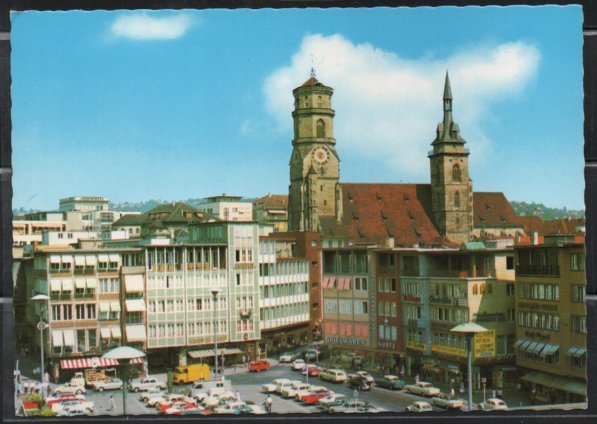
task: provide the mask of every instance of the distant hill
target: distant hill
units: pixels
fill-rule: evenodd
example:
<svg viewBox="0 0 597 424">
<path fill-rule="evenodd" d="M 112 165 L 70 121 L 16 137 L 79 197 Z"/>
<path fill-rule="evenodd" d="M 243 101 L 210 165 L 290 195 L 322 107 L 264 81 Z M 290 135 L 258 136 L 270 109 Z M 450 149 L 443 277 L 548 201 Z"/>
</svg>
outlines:
<svg viewBox="0 0 597 424">
<path fill-rule="evenodd" d="M 174 202 L 159 199 L 157 200 L 152 199 L 147 201 L 137 202 L 130 202 L 114 203 L 110 203 L 110 209 L 115 211 L 132 212 L 146 212 L 154 208 L 159 205 Z M 197 198 L 193 199 L 188 199 L 181 201 L 191 206 L 195 207 L 201 204 L 206 203 L 207 200 L 202 198 Z M 254 199 L 245 198 L 241 201 L 246 202 L 252 202 Z M 177 202 L 181 200 L 175 200 Z"/>
<path fill-rule="evenodd" d="M 540 203 L 533 202 L 529 203 L 522 201 L 511 201 L 510 203 L 517 215 L 524 216 L 537 216 L 544 220 L 551 220 L 563 218 L 584 218 L 585 214 L 585 210 L 569 210 L 566 208 L 550 208 Z"/>
</svg>

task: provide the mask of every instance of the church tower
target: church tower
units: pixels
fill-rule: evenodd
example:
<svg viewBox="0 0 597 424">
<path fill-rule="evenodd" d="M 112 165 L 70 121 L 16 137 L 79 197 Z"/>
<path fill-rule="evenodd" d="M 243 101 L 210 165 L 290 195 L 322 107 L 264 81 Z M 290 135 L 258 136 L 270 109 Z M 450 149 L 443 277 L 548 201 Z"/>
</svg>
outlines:
<svg viewBox="0 0 597 424">
<path fill-rule="evenodd" d="M 454 242 L 461 243 L 469 241 L 472 230 L 473 217 L 472 196 L 472 182 L 469 177 L 468 157 L 470 152 L 464 148 L 465 140 L 461 137 L 458 125 L 453 121 L 452 112 L 452 96 L 449 77 L 446 73 L 443 101 L 443 121 L 437 125 L 436 137 L 432 144 L 433 150 L 429 155 L 430 160 L 433 219 L 441 234 Z"/>
<path fill-rule="evenodd" d="M 336 142 L 333 136 L 333 119 L 336 112 L 332 109 L 331 100 L 333 89 L 324 85 L 317 80 L 313 72 L 311 77 L 301 86 L 293 90 L 295 100 L 293 113 L 294 131 L 293 148 L 290 160 L 289 212 L 288 220 L 289 231 L 320 231 L 319 218 L 323 216 L 336 216 L 337 199 L 339 195 L 339 159 L 335 147 Z"/>
</svg>

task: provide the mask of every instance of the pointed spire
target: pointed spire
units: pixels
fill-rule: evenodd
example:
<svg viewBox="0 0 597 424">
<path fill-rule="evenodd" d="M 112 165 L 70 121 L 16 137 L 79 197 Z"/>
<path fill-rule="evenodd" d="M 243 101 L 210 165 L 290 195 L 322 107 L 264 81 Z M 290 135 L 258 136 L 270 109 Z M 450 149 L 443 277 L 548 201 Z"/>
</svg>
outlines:
<svg viewBox="0 0 597 424">
<path fill-rule="evenodd" d="M 448 71 L 446 71 L 445 83 L 443 99 L 446 100 L 452 100 L 452 96 L 449 77 Z"/>
</svg>

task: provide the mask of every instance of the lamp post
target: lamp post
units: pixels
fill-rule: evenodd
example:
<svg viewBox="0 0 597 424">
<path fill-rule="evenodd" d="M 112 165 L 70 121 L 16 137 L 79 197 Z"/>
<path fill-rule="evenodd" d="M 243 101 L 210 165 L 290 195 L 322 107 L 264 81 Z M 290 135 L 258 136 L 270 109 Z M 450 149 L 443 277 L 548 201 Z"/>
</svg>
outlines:
<svg viewBox="0 0 597 424">
<path fill-rule="evenodd" d="M 482 332 L 487 331 L 487 329 L 477 324 L 472 322 L 460 324 L 451 329 L 450 332 L 454 333 L 463 334 L 466 338 L 467 343 L 468 363 L 468 410 L 471 411 L 472 409 L 472 373 L 473 351 L 473 346 L 472 341 L 475 334 Z"/>
<path fill-rule="evenodd" d="M 123 384 L 122 387 L 123 411 L 123 415 L 126 415 L 126 410 L 127 372 L 127 368 L 130 363 L 130 359 L 142 358 L 146 354 L 134 348 L 127 346 L 122 346 L 111 350 L 104 354 L 101 358 L 110 359 L 116 359 L 122 367 L 122 380 Z"/>
<path fill-rule="evenodd" d="M 40 350 L 41 354 L 40 363 L 40 371 L 41 393 L 42 399 L 46 398 L 45 397 L 44 382 L 45 371 L 44 358 L 44 339 L 43 334 L 45 329 L 48 328 L 48 324 L 43 320 L 43 304 L 42 302 L 40 312 L 40 320 L 37 325 L 37 328 L 40 332 Z M 44 294 L 38 294 L 31 298 L 32 301 L 47 302 L 49 301 L 50 297 Z"/>
<path fill-rule="evenodd" d="M 213 298 L 213 302 L 214 312 L 213 316 L 214 336 L 214 350 L 215 368 L 214 375 L 217 380 L 218 368 L 218 358 L 217 335 L 217 321 L 216 317 L 217 305 L 217 297 L 220 290 L 214 287 L 211 291 Z"/>
</svg>

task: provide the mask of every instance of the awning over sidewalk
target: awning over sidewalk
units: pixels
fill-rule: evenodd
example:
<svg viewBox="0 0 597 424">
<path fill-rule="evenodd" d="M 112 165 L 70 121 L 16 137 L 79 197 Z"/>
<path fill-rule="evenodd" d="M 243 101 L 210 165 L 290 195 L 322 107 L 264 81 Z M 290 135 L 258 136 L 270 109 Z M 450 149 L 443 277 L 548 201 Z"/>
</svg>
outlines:
<svg viewBox="0 0 597 424">
<path fill-rule="evenodd" d="M 207 349 L 205 350 L 188 351 L 187 353 L 190 357 L 194 359 L 203 358 L 214 357 L 214 349 Z M 240 354 L 244 352 L 237 348 L 225 348 L 221 349 L 218 349 L 218 355 L 231 355 Z"/>
<path fill-rule="evenodd" d="M 61 360 L 60 363 L 62 369 L 73 369 L 90 368 L 103 367 L 114 366 L 118 365 L 118 361 L 115 359 L 107 359 L 99 357 L 95 357 L 93 358 L 89 358 L 71 359 Z"/>
<path fill-rule="evenodd" d="M 566 378 L 537 371 L 533 371 L 520 378 L 521 380 L 526 381 L 548 387 L 582 396 L 586 396 L 586 382 Z"/>
<path fill-rule="evenodd" d="M 82 369 L 97 368 L 113 366 L 118 366 L 119 362 L 115 359 L 108 359 L 100 357 L 89 358 L 67 359 L 59 361 L 62 369 Z M 130 364 L 143 364 L 143 358 L 136 358 L 131 360 Z"/>
<path fill-rule="evenodd" d="M 571 346 L 567 353 L 567 355 L 575 357 L 580 357 L 586 354 L 586 348 L 583 347 Z"/>
</svg>

